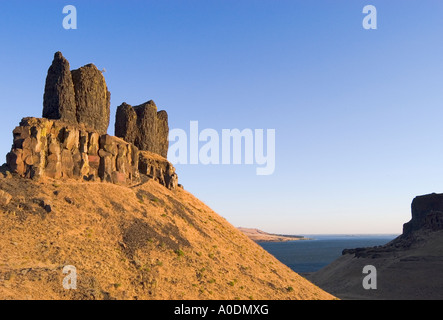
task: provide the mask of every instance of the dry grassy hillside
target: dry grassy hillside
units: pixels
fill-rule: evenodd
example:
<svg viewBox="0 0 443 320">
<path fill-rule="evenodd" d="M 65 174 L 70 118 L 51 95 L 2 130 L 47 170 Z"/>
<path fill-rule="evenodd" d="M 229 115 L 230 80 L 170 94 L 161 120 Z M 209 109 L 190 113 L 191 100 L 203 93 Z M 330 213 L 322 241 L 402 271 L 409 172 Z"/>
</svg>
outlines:
<svg viewBox="0 0 443 320">
<path fill-rule="evenodd" d="M 105 183 L 47 180 L 35 181 L 14 177 L 0 179 L 0 188 L 13 196 L 9 204 L 0 207 L 0 299 L 329 299 L 334 298 L 289 269 L 185 190 L 170 191 L 152 180 L 131 188 Z M 78 275 L 77 290 L 65 290 L 62 285 L 64 275 L 61 270 L 67 265 L 75 265 Z"/>
</svg>

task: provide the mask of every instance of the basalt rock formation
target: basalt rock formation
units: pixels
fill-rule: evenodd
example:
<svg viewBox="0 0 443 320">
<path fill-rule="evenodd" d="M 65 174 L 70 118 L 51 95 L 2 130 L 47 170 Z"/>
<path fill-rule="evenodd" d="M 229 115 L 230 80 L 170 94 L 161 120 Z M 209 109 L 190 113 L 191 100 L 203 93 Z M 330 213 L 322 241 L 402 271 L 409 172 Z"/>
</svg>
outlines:
<svg viewBox="0 0 443 320">
<path fill-rule="evenodd" d="M 76 70 L 70 71 L 69 63 L 63 56 L 61 52 L 57 52 L 49 69 L 46 80 L 42 116 L 49 119 L 60 120 L 73 124 L 84 124 L 88 127 L 102 134 L 106 133 L 109 125 L 110 117 L 110 93 L 107 88 L 105 80 L 102 74 L 95 65 L 89 64 Z"/>
<path fill-rule="evenodd" d="M 140 173 L 152 177 L 156 181 L 165 186 L 169 189 L 174 189 L 178 187 L 178 177 L 172 164 L 164 158 L 148 151 L 139 151 L 139 167 Z"/>
<path fill-rule="evenodd" d="M 403 225 L 403 235 L 406 236 L 410 235 L 412 233 L 421 229 L 426 229 L 435 231 L 438 230 L 443 230 L 443 194 L 432 193 L 432 194 L 422 196 L 418 196 L 414 198 L 411 205 L 412 219 L 408 222 Z"/>
<path fill-rule="evenodd" d="M 151 178 L 170 189 L 177 189 L 178 181 L 174 166 L 166 160 L 168 148 L 168 117 L 166 111 L 157 112 L 157 108 L 153 101 L 134 107 L 124 104 L 117 109 L 116 138 L 106 134 L 110 118 L 110 95 L 104 77 L 94 64 L 89 64 L 76 70 L 70 71 L 69 63 L 60 52 L 57 52 L 47 74 L 43 105 L 43 118 L 23 118 L 19 126 L 14 129 L 13 134 L 14 139 L 11 151 L 7 156 L 7 164 L 11 171 L 21 176 L 34 179 L 38 178 L 98 180 L 125 185 L 131 185 L 140 181 L 140 172 L 145 176 Z"/>
<path fill-rule="evenodd" d="M 140 150 L 147 151 L 158 154 L 167 159 L 168 145 L 168 135 L 169 131 L 168 122 L 168 116 L 166 111 L 164 110 L 157 112 L 157 107 L 154 102 L 151 100 L 143 104 L 133 107 L 125 103 L 117 108 L 115 127 L 115 135 L 137 146 Z"/>
<path fill-rule="evenodd" d="M 43 104 L 43 117 L 50 119 L 59 119 L 69 123 L 76 124 L 77 122 L 76 110 L 77 108 L 75 100 L 74 86 L 71 74 L 69 63 L 60 52 L 55 53 L 53 62 L 48 71 L 46 80 Z"/>
<path fill-rule="evenodd" d="M 110 119 L 110 93 L 107 88 L 105 80 L 102 74 L 94 64 L 89 64 L 71 72 L 74 85 L 75 98 L 77 109 L 77 119 L 78 123 L 82 123 L 91 128 L 92 128 L 101 133 L 106 133 Z"/>
<path fill-rule="evenodd" d="M 68 179 L 101 180 L 118 184 L 131 184 L 139 181 L 138 161 L 139 157 L 138 150 L 135 146 L 120 139 L 106 134 L 102 135 L 94 131 L 90 131 L 84 126 L 67 124 L 59 120 L 54 120 L 35 118 L 24 118 L 18 127 L 14 129 L 13 134 L 14 138 L 12 150 L 7 156 L 7 164 L 13 171 L 21 176 L 29 178 L 49 177 L 56 179 Z"/>
</svg>

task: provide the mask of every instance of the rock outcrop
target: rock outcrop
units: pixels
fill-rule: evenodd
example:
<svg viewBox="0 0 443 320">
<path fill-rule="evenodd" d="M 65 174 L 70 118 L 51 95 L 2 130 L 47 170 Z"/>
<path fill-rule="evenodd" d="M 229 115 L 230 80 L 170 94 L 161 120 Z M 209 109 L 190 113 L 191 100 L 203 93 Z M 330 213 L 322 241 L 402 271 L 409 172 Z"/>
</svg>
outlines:
<svg viewBox="0 0 443 320">
<path fill-rule="evenodd" d="M 76 70 L 70 71 L 70 67 L 69 63 L 63 56 L 61 52 L 57 52 L 47 74 L 44 97 L 42 117 L 50 119 L 59 120 L 72 124 L 84 124 L 89 128 L 102 134 L 106 133 L 109 125 L 110 117 L 110 95 L 103 75 L 94 64 L 89 64 Z"/>
<path fill-rule="evenodd" d="M 168 141 L 168 116 L 166 111 L 157 112 L 157 107 L 152 100 L 141 105 L 133 107 L 124 103 L 118 108 L 116 118 L 116 138 L 106 134 L 110 118 L 110 95 L 103 74 L 92 63 L 70 72 L 70 65 L 60 52 L 57 52 L 47 74 L 43 105 L 43 118 L 23 118 L 20 125 L 13 130 L 13 146 L 7 157 L 7 165 L 11 171 L 23 177 L 34 179 L 42 177 L 57 179 L 68 179 L 99 180 L 116 184 L 129 185 L 140 182 L 140 173 L 173 190 L 179 186 L 175 168 L 167 161 Z M 144 150 L 141 154 L 138 149 Z"/>
<path fill-rule="evenodd" d="M 108 90 L 103 74 L 98 70 L 96 66 L 92 64 L 89 64 L 71 72 L 74 86 L 76 106 L 77 106 L 77 121 L 101 133 L 106 133 L 109 125 L 110 117 L 110 93 Z"/>
<path fill-rule="evenodd" d="M 157 107 L 154 102 L 151 100 L 143 104 L 133 107 L 125 103 L 117 108 L 115 127 L 115 135 L 137 146 L 140 150 L 152 152 L 160 155 L 165 158 L 167 158 L 168 146 L 169 145 L 168 138 L 169 129 L 168 122 L 168 116 L 165 110 L 157 112 Z"/>
<path fill-rule="evenodd" d="M 443 194 L 432 193 L 427 195 L 419 196 L 415 197 L 412 202 L 411 207 L 412 216 L 411 220 L 403 225 L 403 235 L 406 236 L 410 234 L 415 231 L 422 229 L 427 229 L 435 231 L 438 230 L 443 230 Z"/>
<path fill-rule="evenodd" d="M 50 119 L 59 119 L 72 124 L 77 123 L 76 110 L 77 109 L 75 99 L 74 87 L 71 75 L 69 62 L 64 58 L 61 52 L 55 53 L 53 62 L 48 71 L 46 81 L 43 102 L 43 112 L 42 117 Z"/>
<path fill-rule="evenodd" d="M 169 143 L 168 137 L 169 133 L 168 116 L 167 112 L 164 110 L 162 110 L 157 113 L 157 146 L 158 154 L 165 158 L 167 158 Z"/>
<path fill-rule="evenodd" d="M 115 131 L 115 135 L 129 142 L 134 143 L 138 137 L 137 120 L 137 115 L 133 107 L 125 103 L 124 103 L 118 107 L 116 113 Z"/>
<path fill-rule="evenodd" d="M 12 172 L 27 178 L 34 179 L 45 177 L 56 179 L 80 179 L 88 181 L 101 181 L 124 185 L 132 185 L 141 181 L 140 173 L 156 181 L 171 190 L 178 188 L 178 177 L 172 164 L 165 158 L 157 154 L 146 151 L 139 151 L 135 145 L 120 138 L 92 131 L 83 125 L 74 125 L 58 120 L 28 117 L 23 119 L 18 127 L 13 130 L 13 146 L 7 157 L 7 165 Z"/>
<path fill-rule="evenodd" d="M 178 177 L 172 164 L 163 157 L 155 154 L 148 151 L 140 151 L 139 156 L 139 167 L 140 173 L 148 176 L 152 178 L 156 181 L 165 186 L 169 189 L 176 189 L 178 186 Z"/>
<path fill-rule="evenodd" d="M 21 176 L 29 178 L 47 177 L 57 179 L 65 179 L 70 178 L 74 179 L 95 180 L 99 178 L 104 181 L 120 184 L 131 184 L 137 182 L 139 178 L 138 163 L 139 156 L 138 150 L 135 146 L 120 139 L 106 134 L 102 135 L 95 131 L 90 131 L 84 126 L 78 125 L 74 126 L 58 120 L 54 120 L 34 118 L 24 118 L 18 127 L 14 129 L 13 134 L 14 138 L 12 150 L 7 156 L 7 163 L 11 170 Z"/>
</svg>

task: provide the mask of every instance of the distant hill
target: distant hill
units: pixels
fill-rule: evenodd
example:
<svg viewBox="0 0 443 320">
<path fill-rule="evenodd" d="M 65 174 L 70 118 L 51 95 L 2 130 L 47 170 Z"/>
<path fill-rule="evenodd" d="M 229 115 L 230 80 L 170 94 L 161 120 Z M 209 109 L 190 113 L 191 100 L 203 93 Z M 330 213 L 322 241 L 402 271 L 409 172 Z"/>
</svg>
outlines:
<svg viewBox="0 0 443 320">
<path fill-rule="evenodd" d="M 63 181 L 46 178 L 35 181 L 9 174 L 5 177 L 0 174 L 0 292 L 0 299 L 334 299 L 332 295 L 325 292 L 285 266 L 187 191 L 180 188 L 171 191 L 152 179 L 131 187 L 99 182 Z M 76 266 L 78 277 L 76 290 L 63 289 L 63 267 L 68 265 Z"/>
<path fill-rule="evenodd" d="M 263 231 L 258 229 L 250 228 L 239 227 L 238 229 L 242 232 L 252 240 L 256 242 L 281 242 L 299 240 L 303 240 L 307 239 L 302 236 L 293 235 L 281 235 L 269 233 Z"/>
</svg>

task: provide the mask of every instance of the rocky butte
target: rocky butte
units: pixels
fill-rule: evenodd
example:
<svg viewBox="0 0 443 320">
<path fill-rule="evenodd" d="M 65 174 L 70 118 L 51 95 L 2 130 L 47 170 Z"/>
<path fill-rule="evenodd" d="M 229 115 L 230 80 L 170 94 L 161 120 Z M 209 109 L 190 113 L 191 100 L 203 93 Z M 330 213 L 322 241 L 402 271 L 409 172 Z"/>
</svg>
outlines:
<svg viewBox="0 0 443 320">
<path fill-rule="evenodd" d="M 13 133 L 13 146 L 7 157 L 7 165 L 0 166 L 0 300 L 52 300 L 56 299 L 77 300 L 214 299 L 244 300 L 287 299 L 336 299 L 288 268 L 186 190 L 178 187 L 175 169 L 166 159 L 168 148 L 168 119 L 166 111 L 158 111 L 153 100 L 134 107 L 124 103 L 118 108 L 116 118 L 116 137 L 108 135 L 110 95 L 103 76 L 95 66 L 91 64 L 71 72 L 68 61 L 58 51 L 48 72 L 45 89 L 42 118 L 24 117 Z M 63 285 L 67 276 L 65 267 L 69 267 L 71 280 L 76 269 L 76 290 L 70 290 Z"/>
<path fill-rule="evenodd" d="M 47 177 L 57 179 L 75 179 L 89 181 L 99 180 L 116 184 L 129 185 L 137 183 L 144 177 L 150 177 L 171 190 L 178 186 L 178 179 L 173 166 L 166 158 L 168 150 L 168 116 L 166 111 L 158 111 L 153 100 L 135 107 L 123 103 L 117 110 L 115 129 L 117 137 L 107 135 L 110 118 L 110 94 L 103 75 L 93 63 L 71 71 L 68 60 L 60 52 L 56 52 L 47 73 L 43 103 L 42 118 L 24 117 L 13 133 L 13 143 L 11 151 L 7 156 L 7 164 L 12 171 L 23 177 L 34 179 L 41 177 Z"/>
</svg>

